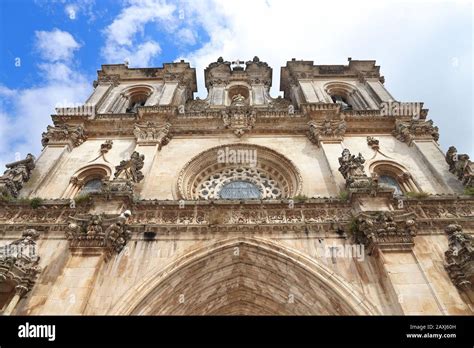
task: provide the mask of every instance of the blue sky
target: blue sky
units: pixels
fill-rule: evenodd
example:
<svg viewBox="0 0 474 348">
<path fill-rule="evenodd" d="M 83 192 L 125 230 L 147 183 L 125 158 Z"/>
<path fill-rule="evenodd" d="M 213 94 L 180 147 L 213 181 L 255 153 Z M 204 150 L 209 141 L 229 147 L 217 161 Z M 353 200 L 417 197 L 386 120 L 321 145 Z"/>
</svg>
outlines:
<svg viewBox="0 0 474 348">
<path fill-rule="evenodd" d="M 92 83 L 101 64 L 129 62 L 132 67 L 158 66 L 182 58 L 188 60 L 197 70 L 199 97 L 206 97 L 203 81 L 203 69 L 220 55 L 229 60 L 247 60 L 257 55 L 273 67 L 273 96 L 279 95 L 279 68 L 292 58 L 314 60 L 316 64 L 346 64 L 348 56 L 354 59 L 376 59 L 386 80 L 385 85 L 396 99 L 403 101 L 423 101 L 430 110 L 429 116 L 440 128 L 442 150 L 454 144 L 459 151 L 474 156 L 473 80 L 472 62 L 473 9 L 471 1 L 322 1 L 234 1 L 202 0 L 198 1 L 132 0 L 117 1 L 107 0 L 0 0 L 0 166 L 30 152 L 37 155 L 41 152 L 40 136 L 48 124 L 55 107 L 83 102 L 92 91 Z"/>
</svg>

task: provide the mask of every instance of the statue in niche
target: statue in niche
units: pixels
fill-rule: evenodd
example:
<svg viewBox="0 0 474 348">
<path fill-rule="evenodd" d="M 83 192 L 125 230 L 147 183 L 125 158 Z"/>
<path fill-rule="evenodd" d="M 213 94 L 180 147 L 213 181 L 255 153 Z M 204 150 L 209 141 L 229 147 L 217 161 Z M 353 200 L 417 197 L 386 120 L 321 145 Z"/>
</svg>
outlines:
<svg viewBox="0 0 474 348">
<path fill-rule="evenodd" d="M 245 102 L 246 98 L 239 93 L 233 96 L 232 99 L 231 105 L 234 106 L 245 106 Z"/>
</svg>

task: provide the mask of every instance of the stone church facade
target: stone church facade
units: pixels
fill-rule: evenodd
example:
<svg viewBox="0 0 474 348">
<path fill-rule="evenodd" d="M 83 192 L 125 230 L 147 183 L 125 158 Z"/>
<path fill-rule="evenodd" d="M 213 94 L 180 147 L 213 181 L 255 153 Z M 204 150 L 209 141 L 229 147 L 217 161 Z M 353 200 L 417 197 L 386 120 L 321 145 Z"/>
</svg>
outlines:
<svg viewBox="0 0 474 348">
<path fill-rule="evenodd" d="M 445 155 L 437 143 L 439 134 L 422 103 L 397 102 L 386 89 L 376 61 L 349 60 L 348 65 L 316 65 L 311 61 L 290 60 L 281 70 L 280 88 L 284 97 L 271 98 L 272 69 L 257 57 L 247 62 L 228 62 L 221 58 L 204 69 L 207 99 L 194 98 L 197 71 L 184 61 L 166 64 L 161 68 L 130 68 L 125 65 L 103 65 L 94 84 L 95 90 L 83 106 L 57 109 L 51 126 L 42 134 L 42 153 L 9 164 L 0 181 L 0 311 L 6 315 L 74 314 L 281 315 L 473 314 L 474 167 L 468 156 L 451 147 Z"/>
</svg>

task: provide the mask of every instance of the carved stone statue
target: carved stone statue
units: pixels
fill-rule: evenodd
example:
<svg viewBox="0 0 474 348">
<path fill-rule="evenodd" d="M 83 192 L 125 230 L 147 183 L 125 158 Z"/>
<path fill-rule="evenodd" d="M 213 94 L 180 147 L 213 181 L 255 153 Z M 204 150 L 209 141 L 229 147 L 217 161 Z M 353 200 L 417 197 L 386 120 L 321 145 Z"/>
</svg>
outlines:
<svg viewBox="0 0 474 348">
<path fill-rule="evenodd" d="M 454 173 L 455 169 L 455 163 L 457 160 L 457 151 L 456 147 L 452 146 L 450 146 L 446 154 L 445 159 L 449 166 L 449 171 L 452 173 Z"/>
<path fill-rule="evenodd" d="M 474 165 L 467 154 L 457 154 L 457 149 L 452 145 L 448 150 L 445 157 L 447 162 L 449 166 L 449 171 L 455 175 L 461 181 L 464 186 L 469 187 L 474 187 Z"/>
<path fill-rule="evenodd" d="M 234 106 L 245 106 L 245 102 L 246 98 L 240 94 L 233 95 L 231 105 Z"/>
<path fill-rule="evenodd" d="M 7 196 L 18 197 L 18 195 L 23 186 L 30 178 L 32 170 L 35 168 L 35 159 L 32 154 L 28 154 L 25 159 L 7 164 L 6 165 L 7 169 L 4 173 L 0 178 L 0 194 Z"/>
<path fill-rule="evenodd" d="M 361 154 L 359 153 L 357 157 L 351 154 L 349 149 L 344 149 L 341 156 L 338 160 L 340 165 L 339 170 L 345 179 L 347 179 L 353 176 L 360 176 L 365 175 L 364 170 L 363 164 L 365 163 L 365 160 Z"/>
<path fill-rule="evenodd" d="M 346 187 L 352 191 L 367 192 L 368 190 L 372 193 L 376 193 L 378 185 L 377 181 L 372 178 L 367 176 L 364 171 L 364 166 L 365 160 L 361 154 L 359 153 L 357 157 L 351 154 L 348 149 L 344 149 L 341 156 L 338 160 L 340 165 L 339 170 L 340 172 L 346 180 Z"/>
<path fill-rule="evenodd" d="M 120 164 L 114 168 L 116 169 L 114 174 L 114 178 L 117 179 L 131 180 L 132 182 L 137 183 L 141 181 L 145 177 L 141 171 L 144 165 L 144 155 L 140 155 L 137 151 L 134 151 L 131 156 L 130 160 L 122 160 Z"/>
</svg>

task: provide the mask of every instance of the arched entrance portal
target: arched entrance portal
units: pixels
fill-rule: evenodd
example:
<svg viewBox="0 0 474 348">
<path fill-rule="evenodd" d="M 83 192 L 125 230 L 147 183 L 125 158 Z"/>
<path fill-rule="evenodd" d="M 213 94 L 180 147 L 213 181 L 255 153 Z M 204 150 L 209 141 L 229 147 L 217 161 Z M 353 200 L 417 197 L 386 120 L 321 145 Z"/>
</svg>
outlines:
<svg viewBox="0 0 474 348">
<path fill-rule="evenodd" d="M 210 246 L 194 251 L 183 256 L 159 273 L 151 275 L 141 283 L 130 289 L 109 314 L 174 315 L 338 315 L 363 315 L 378 314 L 378 310 L 364 297 L 345 281 L 324 266 L 298 252 L 268 240 L 240 237 L 216 242 Z"/>
</svg>

